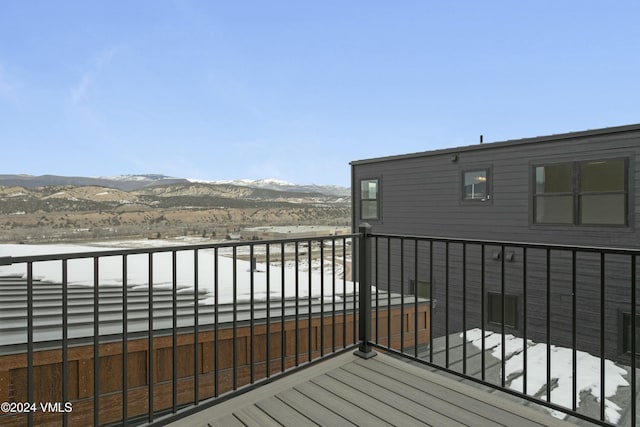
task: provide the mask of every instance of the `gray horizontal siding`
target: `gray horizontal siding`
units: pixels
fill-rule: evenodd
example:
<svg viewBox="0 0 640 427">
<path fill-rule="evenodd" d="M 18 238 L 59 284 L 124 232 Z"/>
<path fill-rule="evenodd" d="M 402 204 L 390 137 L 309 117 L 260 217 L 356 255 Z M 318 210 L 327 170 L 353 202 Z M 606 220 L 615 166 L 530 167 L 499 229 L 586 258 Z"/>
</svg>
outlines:
<svg viewBox="0 0 640 427">
<path fill-rule="evenodd" d="M 418 241 L 417 273 L 419 280 L 431 283 L 434 306 L 432 321 L 434 336 L 439 337 L 475 327 L 497 330 L 501 327 L 487 322 L 487 292 L 501 293 L 503 276 L 505 293 L 518 297 L 518 313 L 517 328 L 505 328 L 506 332 L 522 336 L 526 328 L 527 338 L 539 342 L 547 342 L 566 347 L 573 346 L 573 296 L 572 256 L 570 251 L 550 250 L 549 284 L 547 288 L 547 273 L 546 250 L 527 249 L 525 284 L 523 248 L 504 247 L 504 254 L 513 253 L 513 261 L 494 260 L 494 254 L 502 251 L 499 246 L 486 245 L 483 260 L 479 244 L 466 245 L 466 258 L 463 264 L 462 243 L 449 243 L 447 275 L 446 244 L 434 241 L 432 256 L 429 241 Z M 599 355 L 602 349 L 600 342 L 601 331 L 605 336 L 605 354 L 609 359 L 625 361 L 627 357 L 619 352 L 620 312 L 631 312 L 631 256 L 606 255 L 604 266 L 604 324 L 601 326 L 601 309 L 600 254 L 576 253 L 576 318 L 575 327 L 578 349 Z M 400 239 L 392 239 L 390 245 L 387 238 L 378 238 L 373 245 L 372 282 L 381 290 L 412 294 L 410 283 L 416 276 L 415 240 L 405 238 L 403 251 Z M 640 272 L 640 260 L 636 260 L 636 270 Z M 547 315 L 551 332 L 547 335 Z M 481 279 L 484 270 L 484 295 Z M 462 302 L 466 292 L 466 308 Z M 546 304 L 548 291 L 550 304 Z M 636 305 L 639 314 L 640 306 Z"/>
<path fill-rule="evenodd" d="M 530 224 L 530 182 L 531 168 L 534 164 L 616 157 L 627 157 L 630 162 L 630 203 L 636 207 L 640 196 L 635 190 L 640 184 L 640 179 L 636 174 L 640 141 L 640 132 L 636 129 L 625 133 L 605 134 L 550 141 L 538 140 L 534 143 L 514 145 L 487 144 L 478 149 L 460 152 L 457 162 L 451 162 L 449 153 L 399 159 L 375 160 L 353 164 L 354 190 L 354 228 L 359 224 L 359 179 L 377 177 L 381 178 L 381 219 L 371 222 L 374 232 L 518 241 L 606 246 L 640 247 L 640 241 L 634 227 L 573 227 L 537 226 Z M 491 201 L 483 203 L 462 203 L 460 199 L 460 184 L 462 171 L 480 167 L 491 167 L 492 188 Z M 634 225 L 638 218 L 634 208 L 630 224 Z"/>
</svg>

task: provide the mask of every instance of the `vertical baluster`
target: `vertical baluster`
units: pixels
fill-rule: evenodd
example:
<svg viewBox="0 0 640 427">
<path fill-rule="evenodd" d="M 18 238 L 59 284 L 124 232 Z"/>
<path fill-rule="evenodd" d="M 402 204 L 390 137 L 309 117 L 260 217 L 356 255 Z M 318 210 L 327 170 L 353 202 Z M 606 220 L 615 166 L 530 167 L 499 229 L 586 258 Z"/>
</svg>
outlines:
<svg viewBox="0 0 640 427">
<path fill-rule="evenodd" d="M 214 397 L 219 397 L 219 314 L 220 310 L 219 295 L 219 248 L 215 246 L 214 251 L 214 307 L 214 340 L 213 344 L 214 362 Z"/>
<path fill-rule="evenodd" d="M 572 250 L 572 323 L 572 410 L 577 411 L 577 349 L 576 351 L 577 344 L 577 334 L 576 330 L 577 326 L 577 322 L 576 285 L 577 285 L 576 278 L 576 250 Z"/>
<path fill-rule="evenodd" d="M 313 329 L 312 322 L 312 241 L 308 240 L 307 245 L 308 243 L 308 361 L 310 362 L 312 359 L 312 354 L 313 350 L 312 345 L 312 333 Z"/>
<path fill-rule="evenodd" d="M 464 242 L 462 249 L 462 313 L 463 311 L 462 324 L 463 337 L 462 344 L 462 350 L 463 354 L 462 358 L 463 366 L 463 373 L 466 374 L 467 372 L 467 328 L 466 324 L 467 300 L 466 296 L 467 284 L 467 278 L 466 271 L 467 267 L 466 258 L 466 242 Z"/>
<path fill-rule="evenodd" d="M 485 370 L 486 362 L 486 357 L 485 353 L 486 349 L 485 328 L 486 311 L 485 292 L 485 245 L 483 242 L 481 245 L 481 269 L 480 273 L 481 287 L 481 377 L 482 381 L 486 381 L 486 368 Z"/>
<path fill-rule="evenodd" d="M 94 354 L 94 425 L 100 425 L 99 420 L 100 396 L 100 366 L 99 343 L 99 257 L 93 257 L 93 265 L 94 269 L 93 282 L 94 289 L 93 290 L 93 311 L 93 328 L 94 338 L 93 336 Z"/>
<path fill-rule="evenodd" d="M 450 354 L 449 349 L 450 345 L 449 334 L 449 241 L 446 241 L 445 244 L 445 358 L 445 362 L 446 368 L 449 368 L 450 360 Z"/>
<path fill-rule="evenodd" d="M 325 295 L 324 294 L 324 240 L 319 240 L 320 250 L 320 357 L 324 357 L 324 349 L 325 345 L 324 338 L 324 299 Z"/>
<path fill-rule="evenodd" d="M 405 292 L 404 275 L 404 250 L 405 244 L 404 237 L 400 237 L 400 291 L 401 305 L 400 328 L 400 351 L 404 354 L 404 343 L 405 327 L 404 323 L 405 319 L 405 301 L 404 296 Z"/>
<path fill-rule="evenodd" d="M 33 358 L 34 354 L 34 336 L 33 332 L 34 328 L 34 313 L 33 266 L 33 262 L 29 261 L 27 264 L 27 402 L 34 402 L 34 362 Z M 29 426 L 33 426 L 33 413 L 30 411 L 27 416 Z"/>
<path fill-rule="evenodd" d="M 295 366 L 299 366 L 299 355 L 300 351 L 299 344 L 300 333 L 299 318 L 300 292 L 299 271 L 299 243 L 300 242 L 296 241 L 294 250 L 295 252 L 294 256 L 295 268 Z M 284 337 L 285 329 L 283 324 L 281 335 L 281 341 Z M 285 304 L 284 297 L 282 303 Z"/>
<path fill-rule="evenodd" d="M 347 332 L 346 328 L 347 322 L 347 293 L 346 289 L 347 275 L 347 270 L 346 268 L 347 264 L 347 260 L 346 255 L 347 251 L 346 238 L 342 238 L 343 248 L 343 263 L 344 267 L 343 282 L 343 348 L 347 348 L 347 338 L 346 340 Z M 351 279 L 352 283 L 354 282 L 353 277 L 353 269 Z M 353 261 L 352 264 L 353 268 Z"/>
<path fill-rule="evenodd" d="M 250 319 L 249 366 L 250 376 L 250 383 L 253 384 L 255 376 L 254 357 L 254 343 L 255 333 L 254 329 L 255 311 L 255 289 L 254 266 L 254 243 L 249 243 L 250 261 L 249 271 L 250 275 L 250 287 L 249 296 L 250 300 L 249 305 L 250 311 L 249 315 Z M 269 274 L 268 251 L 268 244 L 267 247 L 267 279 Z"/>
<path fill-rule="evenodd" d="M 199 395 L 199 378 L 200 374 L 199 363 L 199 355 L 200 351 L 199 342 L 199 253 L 198 249 L 194 249 L 194 299 L 193 301 L 194 307 L 194 365 L 193 369 L 194 375 L 194 404 L 197 406 L 200 400 Z"/>
<path fill-rule="evenodd" d="M 433 240 L 430 239 L 429 242 L 429 362 L 433 364 L 433 312 L 435 307 L 433 303 L 434 301 L 434 293 L 433 282 L 434 276 L 433 253 Z"/>
<path fill-rule="evenodd" d="M 238 356 L 239 356 L 237 347 L 238 343 L 237 324 L 237 246 L 234 245 L 232 251 L 233 270 L 232 275 L 233 311 L 232 329 L 233 333 L 233 373 L 233 378 L 232 382 L 234 392 L 238 387 Z"/>
<path fill-rule="evenodd" d="M 63 259 L 62 262 L 62 342 L 62 402 L 69 402 L 69 397 L 68 393 L 69 381 L 68 358 L 68 263 L 67 259 Z M 62 414 L 63 427 L 68 426 L 68 415 L 66 411 Z M 123 402 L 123 411 L 126 407 L 126 398 Z M 126 412 L 123 412 L 123 420 L 126 422 Z M 127 366 L 123 365 L 125 371 Z"/>
<path fill-rule="evenodd" d="M 603 422 L 605 419 L 605 382 L 606 378 L 605 371 L 605 252 L 600 252 L 600 274 L 601 296 L 600 316 L 601 318 L 600 343 L 600 418 Z M 635 323 L 635 319 L 631 319 L 632 323 Z M 632 353 L 631 358 L 636 357 Z"/>
<path fill-rule="evenodd" d="M 392 347 L 392 317 L 391 294 L 391 238 L 387 236 L 387 301 L 387 318 L 388 338 L 387 347 L 391 349 Z"/>
<path fill-rule="evenodd" d="M 375 299 L 376 297 L 375 318 L 375 342 L 379 344 L 379 292 L 380 288 L 379 273 L 379 259 L 378 236 L 374 236 L 375 248 L 374 258 L 375 262 L 375 270 L 374 268 L 376 290 Z"/>
<path fill-rule="evenodd" d="M 418 326 L 418 292 L 419 286 L 418 253 L 418 240 L 417 237 L 414 241 L 414 357 L 418 358 L 418 347 L 419 341 Z"/>
<path fill-rule="evenodd" d="M 153 268 L 153 252 L 149 252 L 148 269 L 148 339 L 148 362 L 149 370 L 148 374 L 149 378 L 148 389 L 148 406 L 149 410 L 148 415 L 149 424 L 153 422 L 154 404 L 154 351 L 153 339 L 154 321 L 153 317 L 154 315 Z"/>
<path fill-rule="evenodd" d="M 527 394 L 528 363 L 527 325 L 527 309 L 528 305 L 527 296 L 527 287 L 528 283 L 527 278 L 527 247 L 523 247 L 523 393 Z"/>
<path fill-rule="evenodd" d="M 266 294 L 266 361 L 265 359 L 266 365 L 265 367 L 266 371 L 266 377 L 269 378 L 271 374 L 270 370 L 271 360 L 271 354 L 270 350 L 271 344 L 270 338 L 271 332 L 271 304 L 270 295 L 271 291 L 270 276 L 270 263 L 266 261 L 267 267 Z M 265 247 L 266 251 L 266 260 L 269 260 L 269 256 L 268 243 Z M 282 275 L 282 281 L 284 281 L 284 275 Z M 281 249 L 281 257 L 282 255 L 282 247 Z"/>
<path fill-rule="evenodd" d="M 551 276 L 550 269 L 550 250 L 548 247 L 546 250 L 546 342 L 547 340 L 546 349 L 546 398 L 547 402 L 551 402 L 551 329 L 551 289 L 550 280 Z"/>
<path fill-rule="evenodd" d="M 636 266 L 637 260 L 635 254 L 631 256 L 631 359 L 630 357 L 631 370 L 631 425 L 637 425 L 636 419 L 637 417 L 637 399 L 634 397 L 637 396 L 636 383 L 636 364 L 637 344 L 636 340 L 637 334 L 637 314 L 636 275 Z"/>
<path fill-rule="evenodd" d="M 177 413 L 177 333 L 177 277 L 177 253 L 174 249 L 172 252 L 172 412 Z"/>
<path fill-rule="evenodd" d="M 122 255 L 122 303 L 123 309 L 122 313 L 123 317 L 122 336 L 122 364 L 123 368 L 122 373 L 122 391 L 123 395 L 122 400 L 122 412 L 123 416 L 122 420 L 125 427 L 128 423 L 128 304 L 127 255 Z M 67 401 L 67 397 L 63 400 Z M 64 341 L 66 344 L 66 337 Z"/>
<path fill-rule="evenodd" d="M 285 326 L 286 314 L 285 307 L 286 285 L 285 281 L 286 269 L 286 248 L 284 243 L 281 243 L 281 278 L 282 276 L 281 291 L 282 300 L 281 307 L 281 352 L 281 367 L 280 369 L 283 373 L 286 369 L 286 335 Z"/>
<path fill-rule="evenodd" d="M 331 238 L 332 246 L 332 255 L 331 253 L 332 261 L 332 352 L 335 353 L 336 349 L 336 286 L 336 266 L 335 237 Z"/>
<path fill-rule="evenodd" d="M 505 333 L 506 313 L 505 295 L 506 291 L 505 286 L 505 259 L 504 246 L 501 246 L 500 252 L 501 266 L 501 279 L 500 277 L 501 285 L 501 385 L 504 389 L 506 381 L 505 365 L 506 353 Z"/>
</svg>

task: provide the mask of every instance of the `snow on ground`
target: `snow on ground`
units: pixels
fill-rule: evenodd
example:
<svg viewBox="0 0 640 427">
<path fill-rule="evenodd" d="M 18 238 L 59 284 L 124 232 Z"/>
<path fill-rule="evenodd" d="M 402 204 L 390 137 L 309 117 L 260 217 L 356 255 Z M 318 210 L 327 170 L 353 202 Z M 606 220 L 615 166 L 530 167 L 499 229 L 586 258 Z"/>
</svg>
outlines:
<svg viewBox="0 0 640 427">
<path fill-rule="evenodd" d="M 335 272 L 330 261 L 325 261 L 321 267 L 319 259 L 312 262 L 310 279 L 308 260 L 299 259 L 297 279 L 295 264 L 286 261 L 284 273 L 280 263 L 257 263 L 255 271 L 251 272 L 250 262 L 236 259 L 234 272 L 234 261 L 220 250 L 216 259 L 213 249 L 198 250 L 198 289 L 211 294 L 202 303 L 213 304 L 215 289 L 214 270 L 218 269 L 218 297 L 220 303 L 230 303 L 234 301 L 233 284 L 235 275 L 236 289 L 236 301 L 245 302 L 251 299 L 251 278 L 253 277 L 255 301 L 267 300 L 267 270 L 269 278 L 269 292 L 272 298 L 282 298 L 282 282 L 284 281 L 284 297 L 296 297 L 296 279 L 299 296 L 316 298 L 333 295 L 333 284 L 335 276 L 336 295 L 342 295 L 345 283 L 342 278 L 343 267 L 336 262 Z M 7 245 L 0 245 L 0 257 L 6 257 L 103 251 L 109 250 L 103 246 L 91 245 Z M 136 254 L 127 256 L 127 285 L 144 289 L 149 286 L 149 254 Z M 176 252 L 176 285 L 181 291 L 193 289 L 195 272 L 194 250 Z M 173 284 L 173 265 L 172 252 L 161 252 L 153 254 L 153 273 L 152 282 L 154 287 L 172 288 Z M 94 258 L 68 260 L 68 281 L 69 285 L 94 286 Z M 100 257 L 98 265 L 100 286 L 121 286 L 123 282 L 122 267 L 122 256 Z M 33 263 L 33 274 L 35 279 L 60 283 L 62 279 L 62 264 L 59 260 Z M 26 277 L 26 263 L 0 267 L 0 275 L 17 275 Z M 162 241 L 132 241 L 130 247 L 164 246 Z M 352 293 L 354 287 L 352 282 L 346 282 L 346 294 Z"/>
<path fill-rule="evenodd" d="M 568 408 L 572 408 L 572 397 L 573 381 L 572 364 L 573 356 L 572 349 L 551 345 L 551 381 L 557 383 L 551 391 L 551 402 Z M 527 340 L 527 394 L 546 400 L 547 356 L 547 344 Z M 599 402 L 600 398 L 600 359 L 586 352 L 576 351 L 577 365 L 577 379 L 576 396 L 579 407 L 581 393 L 588 392 Z M 523 349 L 524 340 L 505 333 L 505 376 L 508 380 L 507 386 L 513 390 L 522 392 L 524 384 L 523 365 L 524 356 Z M 630 385 L 625 378 L 627 371 L 609 360 L 605 360 L 605 397 L 609 398 L 616 394 L 618 387 Z M 492 355 L 498 359 L 502 359 L 502 334 L 485 331 L 485 349 L 492 351 Z M 619 421 L 621 408 L 609 399 L 605 399 L 605 414 L 607 421 L 615 424 Z M 482 348 L 482 330 L 477 328 L 467 331 L 467 340 L 480 349 Z M 550 410 L 553 415 L 558 418 L 564 418 L 565 414 L 561 412 Z"/>
</svg>

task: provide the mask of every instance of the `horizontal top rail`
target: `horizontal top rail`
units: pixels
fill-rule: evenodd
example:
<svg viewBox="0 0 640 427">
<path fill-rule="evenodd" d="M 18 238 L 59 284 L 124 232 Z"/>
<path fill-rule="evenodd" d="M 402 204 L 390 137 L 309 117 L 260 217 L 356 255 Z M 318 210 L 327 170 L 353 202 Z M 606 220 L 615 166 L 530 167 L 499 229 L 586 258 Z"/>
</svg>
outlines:
<svg viewBox="0 0 640 427">
<path fill-rule="evenodd" d="M 0 257 L 0 266 L 31 262 L 35 262 L 65 260 L 128 255 L 135 255 L 178 251 L 201 250 L 239 247 L 246 246 L 253 246 L 281 244 L 287 244 L 301 242 L 310 242 L 332 240 L 339 240 L 348 239 L 361 236 L 358 232 L 351 234 L 347 234 L 328 236 L 321 236 L 279 239 L 257 240 L 204 244 L 198 244 L 156 247 L 150 248 L 120 249 L 109 249 L 102 251 L 92 251 L 34 255 L 14 257 Z"/>
<path fill-rule="evenodd" d="M 640 249 L 628 248 L 620 248 L 588 246 L 572 245 L 550 244 L 527 242 L 501 241 L 497 240 L 466 239 L 458 238 L 451 238 L 436 236 L 402 235 L 398 234 L 384 234 L 372 233 L 370 237 L 402 239 L 409 240 L 425 240 L 439 242 L 462 243 L 502 246 L 525 248 L 565 250 L 573 250 L 585 252 L 593 252 L 597 253 L 606 252 L 611 254 L 634 255 L 640 255 Z"/>
</svg>

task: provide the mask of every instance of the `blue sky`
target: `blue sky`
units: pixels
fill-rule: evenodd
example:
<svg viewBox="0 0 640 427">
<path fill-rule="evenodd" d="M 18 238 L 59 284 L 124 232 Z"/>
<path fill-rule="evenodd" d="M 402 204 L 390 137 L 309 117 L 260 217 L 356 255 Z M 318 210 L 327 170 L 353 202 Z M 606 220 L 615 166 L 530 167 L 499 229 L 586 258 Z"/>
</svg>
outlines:
<svg viewBox="0 0 640 427">
<path fill-rule="evenodd" d="M 351 160 L 474 144 L 482 133 L 488 142 L 636 123 L 640 122 L 640 2 L 634 1 L 409 1 L 30 1 L 6 0 L 0 14 L 0 139 L 3 150 L 3 173 L 103 176 L 133 173 L 156 173 L 197 179 L 274 178 L 300 183 L 349 185 Z"/>
</svg>

